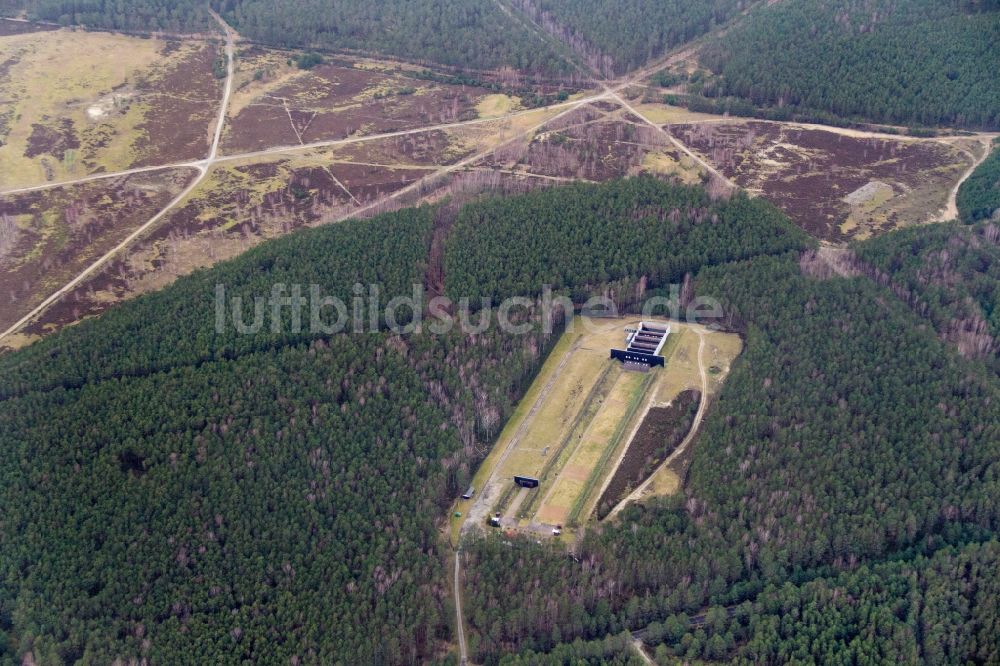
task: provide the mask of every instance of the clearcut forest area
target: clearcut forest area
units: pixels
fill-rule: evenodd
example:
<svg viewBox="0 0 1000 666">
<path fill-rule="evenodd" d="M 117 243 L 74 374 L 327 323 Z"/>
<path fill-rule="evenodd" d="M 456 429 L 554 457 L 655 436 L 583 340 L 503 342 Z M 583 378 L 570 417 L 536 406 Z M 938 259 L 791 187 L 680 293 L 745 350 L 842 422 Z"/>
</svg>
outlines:
<svg viewBox="0 0 1000 666">
<path fill-rule="evenodd" d="M 1000 5 L 994 0 L 707 0 L 429 0 L 380 2 L 300 0 L 0 0 L 0 666 L 211 663 L 389 665 L 1000 664 L 1000 54 Z"/>
</svg>

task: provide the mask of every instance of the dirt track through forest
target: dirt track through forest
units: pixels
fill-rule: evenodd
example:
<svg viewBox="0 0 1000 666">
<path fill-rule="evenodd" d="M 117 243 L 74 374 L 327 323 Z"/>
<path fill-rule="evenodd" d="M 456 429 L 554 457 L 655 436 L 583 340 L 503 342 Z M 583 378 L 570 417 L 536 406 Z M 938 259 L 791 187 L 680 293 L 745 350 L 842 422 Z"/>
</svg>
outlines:
<svg viewBox="0 0 1000 666">
<path fill-rule="evenodd" d="M 454 580 L 453 584 L 456 616 L 456 631 L 458 639 L 460 656 L 460 664 L 464 666 L 468 662 L 467 649 L 464 628 L 464 622 L 461 598 L 460 576 L 461 568 L 460 561 L 461 555 L 459 549 L 454 552 Z"/>
<path fill-rule="evenodd" d="M 957 199 L 958 193 L 961 187 L 975 171 L 991 154 L 993 142 L 996 136 L 979 135 L 978 139 L 984 149 L 982 155 L 977 156 L 969 151 L 964 151 L 973 158 L 972 164 L 970 166 L 954 186 L 950 192 L 946 206 L 939 215 L 935 218 L 934 222 L 943 222 L 958 218 L 959 214 L 957 206 Z"/>
</svg>

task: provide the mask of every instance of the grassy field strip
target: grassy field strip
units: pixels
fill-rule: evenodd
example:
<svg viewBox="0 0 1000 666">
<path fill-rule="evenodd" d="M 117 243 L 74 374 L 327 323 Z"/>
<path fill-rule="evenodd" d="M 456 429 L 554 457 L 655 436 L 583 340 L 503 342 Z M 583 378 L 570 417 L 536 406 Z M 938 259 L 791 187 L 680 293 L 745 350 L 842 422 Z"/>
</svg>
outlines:
<svg viewBox="0 0 1000 666">
<path fill-rule="evenodd" d="M 505 485 L 499 499 L 493 507 L 493 510 L 503 515 L 507 515 L 507 511 L 511 504 L 516 493 L 520 489 L 512 483 Z"/>
<path fill-rule="evenodd" d="M 662 407 L 671 403 L 684 389 L 697 387 L 698 371 L 690 356 L 697 353 L 697 337 L 683 324 L 672 323 L 670 335 L 663 347 L 663 355 L 667 360 L 666 367 L 660 371 L 655 386 L 650 390 L 648 399 L 634 420 L 628 438 L 618 450 L 614 465 L 609 469 L 599 490 L 591 496 L 590 506 L 585 508 L 584 516 L 592 515 L 597 504 L 628 451 L 629 446 L 652 407 Z M 739 336 L 720 333 L 711 333 L 718 346 L 712 348 L 726 359 L 725 372 L 729 371 L 729 362 L 739 354 L 742 344 Z M 679 487 L 680 481 L 670 470 L 662 469 L 653 473 L 654 479 L 650 487 L 655 494 L 670 494 Z M 725 378 L 724 374 L 709 377 L 709 393 L 713 392 L 712 380 L 716 382 L 714 388 L 718 390 Z M 656 492 L 661 487 L 664 492 Z"/>
<path fill-rule="evenodd" d="M 565 464 L 561 465 L 558 475 L 548 491 L 535 517 L 536 521 L 547 524 L 560 524 L 565 523 L 576 498 L 585 486 L 594 466 L 613 435 L 619 422 L 635 395 L 641 388 L 647 375 L 628 373 L 618 369 L 614 376 L 614 382 L 607 396 L 599 406 L 596 413 L 586 426 L 582 436 L 566 457 Z"/>
<path fill-rule="evenodd" d="M 474 524 L 485 524 L 486 518 L 494 512 L 508 513 L 517 493 L 510 479 L 515 474 L 552 477 L 551 470 L 561 468 L 581 431 L 590 421 L 587 411 L 599 412 L 602 395 L 610 390 L 608 379 L 623 373 L 619 365 L 608 362 L 608 348 L 622 344 L 624 327 L 638 323 L 638 318 L 615 320 L 593 330 L 594 324 L 584 327 L 582 318 L 576 317 L 554 345 L 548 358 L 501 432 L 494 446 L 474 475 L 471 484 L 477 491 L 472 500 L 457 500 L 451 512 L 450 531 L 452 542 L 456 543 L 462 531 Z M 532 491 L 517 504 L 538 504 L 539 493 Z"/>
<path fill-rule="evenodd" d="M 688 388 L 699 388 L 700 382 L 697 365 L 697 359 L 698 337 L 688 328 L 675 327 L 671 335 L 673 341 L 666 344 L 671 345 L 666 364 L 666 372 L 656 388 L 655 403 L 660 404 L 670 403 L 682 391 Z"/>
<path fill-rule="evenodd" d="M 699 372 L 701 397 L 698 407 L 698 411 L 687 435 L 674 451 L 661 463 L 660 468 L 666 467 L 675 459 L 684 453 L 688 445 L 694 438 L 699 428 L 706 409 L 708 392 L 708 378 L 704 363 L 704 353 L 706 332 L 701 326 L 693 329 L 698 336 L 697 360 Z M 625 498 L 606 516 L 605 520 L 613 519 L 628 503 L 638 500 L 646 493 L 656 474 L 655 472 L 634 491 Z"/>
<path fill-rule="evenodd" d="M 508 507 L 501 511 L 505 526 L 517 520 L 517 516 L 520 512 L 520 508 L 529 494 L 537 492 L 537 490 L 519 487 L 509 484 L 515 491 L 513 498 Z"/>
<path fill-rule="evenodd" d="M 572 357 L 572 353 L 580 343 L 581 334 L 568 329 L 558 340 L 528 390 L 518 404 L 491 450 L 473 477 L 472 484 L 477 490 L 477 498 L 470 500 L 457 500 L 452 513 L 459 511 L 464 514 L 458 518 L 452 517 L 451 533 L 453 542 L 457 539 L 464 525 L 475 509 L 475 519 L 484 519 L 493 506 L 490 500 L 491 481 L 495 473 L 530 424 L 541 405 L 541 401 L 551 389 L 561 370 Z"/>
<path fill-rule="evenodd" d="M 666 360 L 665 368 L 658 371 L 655 383 L 648 391 L 648 397 L 634 419 L 627 438 L 620 442 L 615 451 L 615 462 L 603 477 L 603 481 L 597 492 L 591 494 L 589 505 L 584 507 L 584 515 L 588 516 L 592 515 L 597 503 L 623 460 L 631 442 L 649 411 L 653 406 L 664 406 L 674 399 L 681 391 L 680 384 L 673 380 L 676 373 L 674 357 L 680 347 L 680 341 L 691 337 L 691 332 L 675 323 L 668 338 L 661 351 Z"/>
<path fill-rule="evenodd" d="M 508 479 L 518 474 L 537 477 L 550 456 L 548 452 L 552 451 L 564 437 L 564 433 L 571 428 L 584 405 L 586 397 L 598 381 L 606 367 L 605 353 L 597 353 L 578 348 L 559 373 L 558 379 L 538 410 L 537 414 L 515 448 L 498 468 L 495 478 Z"/>
<path fill-rule="evenodd" d="M 699 388 L 706 396 L 718 391 L 742 345 L 738 336 L 710 331 L 675 322 L 662 351 L 667 367 L 644 373 L 629 372 L 608 358 L 608 349 L 622 344 L 625 328 L 639 323 L 639 318 L 618 319 L 599 325 L 576 318 L 559 340 L 472 481 L 477 491 L 476 499 L 456 502 L 454 511 L 465 514 L 451 518 L 453 544 L 464 527 L 482 523 L 496 510 L 504 516 L 504 526 L 545 535 L 549 525 L 573 526 L 589 519 L 607 482 L 618 466 L 649 408 L 671 402 L 685 388 Z M 534 476 L 541 482 L 537 490 L 521 490 L 510 481 L 515 474 Z"/>
<path fill-rule="evenodd" d="M 576 525 L 582 512 L 584 516 L 590 515 L 582 510 L 586 505 L 596 503 L 598 498 L 593 492 L 595 487 L 603 477 L 607 469 L 608 462 L 612 457 L 614 453 L 627 443 L 623 436 L 626 431 L 631 431 L 630 425 L 634 423 L 640 407 L 646 394 L 658 375 L 658 371 L 652 371 L 642 376 L 643 379 L 639 388 L 632 393 L 627 410 L 618 422 L 614 433 L 604 448 L 600 458 L 592 470 L 584 486 L 577 496 L 570 511 L 569 522 Z"/>
<path fill-rule="evenodd" d="M 545 487 L 553 469 L 561 470 L 582 439 L 589 425 L 599 410 L 609 392 L 621 374 L 620 368 L 608 363 L 593 386 L 571 426 L 567 429 L 555 452 L 549 456 L 539 475 L 540 487 Z M 522 508 L 519 517 L 528 518 L 535 510 L 541 493 L 534 493 L 527 505 Z"/>
</svg>

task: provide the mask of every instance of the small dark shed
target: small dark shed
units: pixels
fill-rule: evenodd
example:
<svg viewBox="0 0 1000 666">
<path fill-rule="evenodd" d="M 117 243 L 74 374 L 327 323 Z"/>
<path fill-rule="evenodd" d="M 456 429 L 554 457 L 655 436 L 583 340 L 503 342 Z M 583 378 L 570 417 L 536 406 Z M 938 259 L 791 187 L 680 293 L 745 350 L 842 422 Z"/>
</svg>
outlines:
<svg viewBox="0 0 1000 666">
<path fill-rule="evenodd" d="M 518 475 L 514 477 L 515 484 L 521 487 L 528 488 L 536 488 L 539 484 L 539 480 L 536 478 Z"/>
</svg>

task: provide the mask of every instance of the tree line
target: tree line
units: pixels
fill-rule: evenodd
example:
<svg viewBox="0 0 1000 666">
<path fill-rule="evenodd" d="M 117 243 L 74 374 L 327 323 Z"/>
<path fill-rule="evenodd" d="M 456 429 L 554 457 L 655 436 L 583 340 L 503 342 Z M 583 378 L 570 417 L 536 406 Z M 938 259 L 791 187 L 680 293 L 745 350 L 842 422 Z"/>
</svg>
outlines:
<svg viewBox="0 0 1000 666">
<path fill-rule="evenodd" d="M 870 2 L 806 0 L 792 0 L 759 8 L 701 52 L 701 62 L 718 75 L 698 92 L 708 97 L 739 97 L 756 106 L 779 107 L 801 117 L 827 112 L 842 118 L 860 118 L 880 122 L 925 126 L 948 125 L 986 129 L 1000 127 L 1000 83 L 985 64 L 1000 61 L 1000 14 L 992 4 L 922 1 L 903 3 L 886 0 Z"/>
<path fill-rule="evenodd" d="M 209 4 L 246 38 L 281 47 L 344 50 L 386 55 L 472 69 L 493 69 L 508 67 L 531 73 L 562 74 L 568 71 L 565 61 L 492 3 L 473 2 L 469 0 L 439 0 L 417 3 L 396 0 L 375 4 L 353 0 L 333 4 L 316 0 L 299 0 L 277 3 L 254 0 L 215 0 Z M 67 25 L 81 25 L 102 29 L 133 31 L 201 32 L 218 30 L 202 3 L 186 0 L 15 0 L 7 12 L 25 8 L 30 16 Z"/>
<path fill-rule="evenodd" d="M 361 221 L 319 229 L 308 229 L 253 248 L 236 259 L 179 279 L 171 288 L 140 297 L 116 307 L 98 320 L 84 321 L 17 354 L 0 358 L 0 397 L 59 386 L 72 387 L 109 378 L 149 373 L 186 364 L 229 358 L 315 337 L 311 331 L 309 307 L 304 309 L 298 333 L 293 327 L 291 308 L 282 308 L 276 329 L 272 324 L 270 307 L 264 307 L 265 320 L 257 333 L 243 336 L 237 328 L 233 308 L 239 298 L 239 320 L 249 326 L 256 320 L 256 299 L 268 299 L 275 284 L 287 286 L 282 295 L 288 297 L 293 285 L 300 285 L 305 298 L 311 285 L 319 285 L 321 297 L 332 296 L 352 305 L 356 296 L 354 284 L 362 284 L 362 298 L 367 300 L 369 284 L 378 286 L 383 304 L 392 297 L 411 295 L 412 285 L 423 280 L 433 220 L 430 208 L 412 208 Z M 226 317 L 221 328 L 217 328 L 217 287 L 224 288 Z M 332 323 L 332 312 L 325 312 L 323 321 Z"/>
<path fill-rule="evenodd" d="M 1000 616 L 996 600 L 1000 595 L 997 572 L 1000 565 L 1000 544 L 996 540 L 943 549 L 931 555 L 861 566 L 853 570 L 799 584 L 769 585 L 755 599 L 729 608 L 717 606 L 694 618 L 680 614 L 652 624 L 642 633 L 646 642 L 653 646 L 657 663 L 669 663 L 673 659 L 726 661 L 737 664 L 781 664 L 806 661 L 817 663 L 896 663 L 941 665 L 971 662 L 985 664 L 1000 661 Z"/>
<path fill-rule="evenodd" d="M 992 152 L 960 186 L 956 201 L 961 221 L 968 223 L 972 223 L 996 218 L 997 211 L 1000 210 L 1000 141 L 994 139 Z"/>
<path fill-rule="evenodd" d="M 445 254 L 445 288 L 452 297 L 469 297 L 474 304 L 484 297 L 495 301 L 511 296 L 538 296 L 546 284 L 556 291 L 570 292 L 576 300 L 585 300 L 589 292 L 602 285 L 624 279 L 643 282 L 650 289 L 666 286 L 703 267 L 757 255 L 777 253 L 809 245 L 808 237 L 789 222 L 785 216 L 768 203 L 739 194 L 730 199 L 713 201 L 702 187 L 673 185 L 648 176 L 595 185 L 576 184 L 505 199 L 496 198 L 464 206 L 450 231 Z"/>
<path fill-rule="evenodd" d="M 753 4 L 753 0 L 714 0 L 699 2 L 685 2 L 678 0 L 627 0 L 611 3 L 594 0 L 515 0 L 512 4 L 531 18 L 557 39 L 569 45 L 593 69 L 606 76 L 621 75 L 644 64 L 669 50 L 711 31 Z"/>
<path fill-rule="evenodd" d="M 691 291 L 723 301 L 725 325 L 744 334 L 746 346 L 703 424 L 682 494 L 626 509 L 613 524 L 589 529 L 573 560 L 560 547 L 493 535 L 468 542 L 465 596 L 470 647 L 478 662 L 632 663 L 621 632 L 662 625 L 662 653 L 740 660 L 829 647 L 809 640 L 813 615 L 775 637 L 768 600 L 790 583 L 807 605 L 819 579 L 838 585 L 859 566 L 934 557 L 994 539 L 1000 519 L 1000 414 L 1000 377 L 942 341 L 890 284 L 863 276 L 822 280 L 803 274 L 799 259 L 810 241 L 768 205 L 742 198 L 714 201 L 699 189 L 634 178 L 606 185 L 579 185 L 453 207 L 423 207 L 291 234 L 0 359 L 0 503 L 8 508 L 0 517 L 0 545 L 0 647 L 18 659 L 30 650 L 37 665 L 140 659 L 171 663 L 196 653 L 213 662 L 419 663 L 433 660 L 452 635 L 449 573 L 439 529 L 445 509 L 466 484 L 556 339 L 540 330 L 537 302 L 516 315 L 531 325 L 528 335 L 505 334 L 496 324 L 477 334 L 394 333 L 381 323 L 370 333 L 294 334 L 286 310 L 277 329 L 250 336 L 215 330 L 214 286 L 249 299 L 279 282 L 321 284 L 325 293 L 351 298 L 355 281 L 377 284 L 386 296 L 404 294 L 431 272 L 431 236 L 444 233 L 444 282 L 448 293 L 537 296 L 535 281 L 553 274 L 567 293 L 586 295 L 607 285 L 657 284 L 683 270 L 694 274 Z M 939 632 L 924 631 L 920 649 L 966 659 L 991 654 L 989 607 L 973 598 L 942 607 Z M 694 621 L 710 607 L 744 607 L 762 603 L 757 625 L 740 616 Z M 893 649 L 908 622 L 889 625 L 891 636 L 865 637 L 865 655 Z M 987 244 L 985 227 L 964 227 L 967 247 Z M 849 636 L 856 614 L 828 620 Z M 950 280 L 969 280 L 969 267 L 959 265 Z M 958 635 L 946 627 L 968 618 L 968 630 Z M 941 582 L 941 595 L 964 593 Z M 947 236 L 926 247 L 953 247 Z M 970 268 L 990 259 L 969 255 Z"/>
<path fill-rule="evenodd" d="M 928 320 L 940 338 L 954 345 L 963 355 L 983 361 L 1000 373 L 1000 230 L 994 222 L 969 225 L 953 223 L 903 230 L 854 245 L 858 270 L 885 284 L 919 316 Z"/>
</svg>

